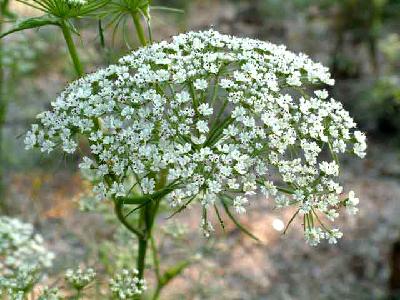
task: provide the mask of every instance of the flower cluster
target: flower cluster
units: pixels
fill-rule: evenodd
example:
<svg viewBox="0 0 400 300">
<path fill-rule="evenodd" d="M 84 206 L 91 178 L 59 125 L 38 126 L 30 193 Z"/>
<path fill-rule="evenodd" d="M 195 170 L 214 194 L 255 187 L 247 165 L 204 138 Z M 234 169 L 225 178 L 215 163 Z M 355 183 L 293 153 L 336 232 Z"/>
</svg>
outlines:
<svg viewBox="0 0 400 300">
<path fill-rule="evenodd" d="M 54 258 L 54 254 L 45 248 L 42 236 L 34 233 L 34 230 L 32 225 L 28 223 L 24 223 L 17 219 L 4 216 L 0 216 L 0 276 L 11 276 L 16 270 L 20 270 L 24 267 L 31 268 L 38 268 L 43 269 L 51 266 Z"/>
<path fill-rule="evenodd" d="M 90 284 L 95 279 L 96 275 L 95 271 L 91 268 L 90 268 L 83 270 L 80 268 L 75 269 L 77 270 L 68 269 L 65 274 L 65 279 L 71 287 L 72 287 L 77 290 L 81 290 Z"/>
<path fill-rule="evenodd" d="M 110 289 L 114 297 L 121 300 L 136 299 L 135 296 L 142 294 L 147 288 L 144 279 L 139 279 L 137 270 L 133 270 L 131 271 L 125 269 L 118 273 L 115 278 L 110 280 Z"/>
<path fill-rule="evenodd" d="M 99 179 L 94 191 L 101 197 L 124 197 L 139 187 L 141 194 L 154 194 L 159 173 L 167 174 L 167 184 L 173 191 L 167 195 L 171 207 L 185 207 L 194 200 L 199 201 L 206 211 L 223 197 L 227 204 L 233 205 L 237 213 L 245 213 L 250 197 L 260 191 L 266 196 L 274 198 L 278 207 L 297 205 L 300 213 L 309 219 L 306 235 L 307 240 L 318 241 L 310 233 L 313 229 L 327 233 L 318 237 L 328 238 L 333 232 L 313 220 L 320 220 L 317 214 L 333 219 L 337 217 L 337 211 L 343 203 L 339 198 L 342 188 L 337 181 L 339 173 L 339 155 L 345 153 L 364 157 L 366 149 L 365 135 L 355 129 L 356 125 L 341 103 L 331 98 L 321 86 L 335 84 L 326 67 L 313 61 L 304 54 L 295 54 L 280 46 L 257 40 L 223 35 L 213 30 L 201 32 L 191 32 L 173 37 L 171 42 L 164 41 L 140 49 L 120 59 L 119 63 L 86 76 L 68 86 L 52 105 L 54 109 L 38 114 L 38 124 L 34 124 L 24 140 L 27 148 L 38 147 L 43 152 L 50 152 L 59 146 L 67 153 L 73 153 L 78 147 L 78 135 L 86 136 L 90 144 L 91 156 L 83 158 L 80 168 L 92 171 Z M 209 224 L 209 220 L 203 220 L 201 224 Z"/>
<path fill-rule="evenodd" d="M 40 295 L 39 294 L 38 300 L 60 300 L 63 298 L 60 296 L 59 289 L 57 288 L 53 288 L 45 287 Z"/>
<path fill-rule="evenodd" d="M 6 275 L 8 276 L 0 276 L 0 296 L 2 292 L 6 292 L 11 300 L 24 300 L 27 293 L 32 290 L 35 285 L 39 282 L 41 274 L 41 270 L 38 266 L 22 265 L 16 270 L 11 274 Z"/>
</svg>

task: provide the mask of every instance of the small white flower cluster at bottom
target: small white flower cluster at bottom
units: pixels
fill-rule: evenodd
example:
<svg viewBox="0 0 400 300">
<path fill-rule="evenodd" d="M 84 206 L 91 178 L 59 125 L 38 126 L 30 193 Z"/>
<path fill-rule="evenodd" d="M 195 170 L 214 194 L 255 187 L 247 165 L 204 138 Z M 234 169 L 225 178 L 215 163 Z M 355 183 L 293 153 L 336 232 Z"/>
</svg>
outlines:
<svg viewBox="0 0 400 300">
<path fill-rule="evenodd" d="M 77 270 L 68 269 L 65 274 L 65 279 L 71 286 L 72 287 L 77 290 L 81 290 L 88 285 L 95 279 L 96 275 L 95 271 L 91 268 L 90 268 L 83 270 L 81 268 L 75 269 Z"/>
<path fill-rule="evenodd" d="M 326 239 L 327 239 L 330 244 L 335 244 L 337 243 L 337 239 L 340 239 L 343 235 L 344 234 L 337 229 L 330 229 L 329 231 L 325 231 L 320 228 L 316 227 L 311 227 L 305 230 L 305 238 L 307 243 L 312 246 L 317 246 L 320 242 L 321 240 Z"/>
<path fill-rule="evenodd" d="M 146 283 L 144 279 L 139 279 L 138 275 L 139 271 L 135 269 L 131 270 L 124 269 L 119 273 L 114 278 L 110 280 L 109 285 L 110 283 L 110 289 L 113 295 L 116 299 L 125 300 L 133 299 L 134 297 L 143 293 L 147 288 Z"/>
<path fill-rule="evenodd" d="M 17 270 L 15 270 L 13 274 L 9 274 L 5 276 L 0 276 L 0 296 L 3 293 L 7 294 L 12 300 L 25 300 L 25 294 L 39 281 L 40 277 L 40 270 L 38 266 L 23 265 Z"/>
</svg>

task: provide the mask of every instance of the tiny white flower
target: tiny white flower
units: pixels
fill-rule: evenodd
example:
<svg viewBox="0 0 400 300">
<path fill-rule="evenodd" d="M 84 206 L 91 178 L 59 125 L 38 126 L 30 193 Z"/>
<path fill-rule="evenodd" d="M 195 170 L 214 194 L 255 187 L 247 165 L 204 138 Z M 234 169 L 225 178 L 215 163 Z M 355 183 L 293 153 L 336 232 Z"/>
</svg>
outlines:
<svg viewBox="0 0 400 300">
<path fill-rule="evenodd" d="M 332 229 L 325 235 L 327 235 L 326 237 L 328 240 L 329 244 L 336 244 L 338 239 L 342 238 L 343 234 L 342 232 L 341 232 L 337 229 Z"/>
<path fill-rule="evenodd" d="M 324 161 L 319 164 L 320 170 L 326 174 L 327 175 L 337 176 L 339 173 L 339 167 L 336 163 L 336 162 L 333 161 L 331 162 Z"/>
<path fill-rule="evenodd" d="M 329 95 L 328 96 L 328 92 L 324 89 L 325 90 L 317 90 L 314 92 L 317 97 L 324 100 L 325 99 L 327 99 Z"/>
<path fill-rule="evenodd" d="M 196 79 L 194 82 L 194 87 L 198 90 L 203 90 L 207 89 L 208 85 L 208 84 L 207 80 L 203 79 Z"/>
<path fill-rule="evenodd" d="M 348 195 L 348 198 L 345 204 L 347 209 L 350 214 L 356 214 L 358 211 L 357 205 L 359 204 L 359 198 L 355 197 L 355 195 L 354 191 L 350 191 Z"/>
<path fill-rule="evenodd" d="M 205 116 L 209 116 L 213 114 L 213 107 L 212 109 L 208 103 L 204 103 L 200 105 L 199 104 L 198 110 L 201 115 Z"/>
<path fill-rule="evenodd" d="M 238 196 L 234 198 L 233 205 L 235 209 L 236 213 L 241 214 L 245 213 L 246 211 L 245 205 L 248 203 L 248 199 L 244 197 L 240 196 Z"/>
<path fill-rule="evenodd" d="M 197 122 L 196 125 L 197 130 L 201 133 L 208 133 L 209 129 L 208 124 L 208 122 L 203 120 L 201 120 Z"/>
<path fill-rule="evenodd" d="M 83 161 L 79 164 L 79 168 L 84 169 L 89 169 L 93 166 L 93 162 L 90 158 L 86 157 L 83 157 Z"/>
</svg>

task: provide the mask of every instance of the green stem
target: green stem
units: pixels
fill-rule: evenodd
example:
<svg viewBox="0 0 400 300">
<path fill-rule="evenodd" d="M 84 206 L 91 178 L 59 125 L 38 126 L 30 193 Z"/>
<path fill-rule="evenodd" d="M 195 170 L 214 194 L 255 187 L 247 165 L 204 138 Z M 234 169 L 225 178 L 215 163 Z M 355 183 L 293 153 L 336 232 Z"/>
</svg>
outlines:
<svg viewBox="0 0 400 300">
<path fill-rule="evenodd" d="M 153 295 L 152 300 L 156 300 L 159 299 L 159 296 L 163 286 L 159 284 L 158 283 L 154 294 Z"/>
<path fill-rule="evenodd" d="M 71 32 L 65 20 L 61 20 L 61 27 L 71 58 L 73 62 L 74 67 L 77 74 L 80 78 L 84 73 L 83 68 L 81 63 L 72 37 Z"/>
<path fill-rule="evenodd" d="M 160 271 L 159 261 L 158 252 L 156 244 L 156 242 L 153 236 L 151 236 L 151 246 L 153 258 L 153 260 L 156 276 L 158 281 L 160 281 L 161 276 Z"/>
<path fill-rule="evenodd" d="M 126 218 L 123 211 L 124 204 L 126 204 L 128 199 L 124 198 L 114 198 L 115 208 L 115 212 L 120 222 L 131 232 L 137 236 L 139 245 L 137 256 L 137 263 L 136 267 L 138 271 L 138 278 L 143 280 L 145 269 L 146 257 L 149 239 L 153 252 L 153 258 L 156 262 L 156 273 L 158 281 L 158 286 L 160 286 L 161 282 L 159 270 L 159 263 L 156 251 L 155 241 L 152 236 L 152 230 L 159 207 L 161 199 L 169 193 L 174 186 L 174 182 L 166 187 L 168 170 L 163 170 L 159 173 L 159 177 L 155 176 L 156 180 L 156 192 L 149 196 L 149 200 L 143 199 L 146 201 L 133 201 L 133 204 L 140 204 L 140 214 L 139 221 L 136 227 L 131 225 Z M 134 299 L 142 299 L 139 295 Z"/>
<path fill-rule="evenodd" d="M 161 193 L 160 197 L 155 198 L 150 202 L 141 208 L 140 217 L 140 224 L 143 228 L 143 236 L 138 236 L 139 240 L 139 246 L 138 251 L 137 262 L 138 278 L 143 279 L 144 275 L 145 263 L 149 239 L 154 252 L 155 244 L 152 235 L 152 230 L 159 207 L 160 201 L 166 195 Z M 156 181 L 156 193 L 161 191 L 165 188 L 166 182 L 167 171 L 163 170 L 160 174 L 160 178 Z M 159 275 L 159 271 L 158 258 L 157 259 L 157 279 Z"/>
<path fill-rule="evenodd" d="M 145 35 L 140 19 L 140 15 L 139 12 L 134 12 L 136 13 L 132 13 L 132 16 L 137 34 L 138 37 L 140 42 L 143 46 L 145 46 L 147 45 L 147 41 Z"/>
<path fill-rule="evenodd" d="M 139 245 L 137 261 L 137 265 L 138 275 L 139 279 L 143 279 L 144 275 L 145 261 L 148 243 L 148 241 L 147 237 L 143 237 L 145 238 L 139 238 Z"/>
<path fill-rule="evenodd" d="M 189 82 L 189 87 L 191 96 L 193 101 L 193 105 L 196 112 L 197 112 L 197 108 L 199 104 L 198 103 L 196 97 L 196 93 L 195 91 L 193 82 Z"/>
<path fill-rule="evenodd" d="M 116 200 L 115 203 L 115 212 L 117 217 L 122 224 L 131 232 L 140 238 L 143 238 L 143 233 L 139 231 L 139 230 L 135 228 L 126 220 L 124 215 L 123 212 L 123 202 L 121 201 Z"/>
<path fill-rule="evenodd" d="M 213 94 L 210 102 L 210 107 L 213 108 L 214 108 L 214 105 L 218 95 L 219 81 L 218 83 L 219 79 L 219 75 L 220 71 L 216 74 L 214 86 L 213 90 Z"/>
<path fill-rule="evenodd" d="M 76 294 L 74 298 L 75 300 L 79 300 L 81 297 L 82 293 L 82 289 L 78 289 Z"/>
<path fill-rule="evenodd" d="M 7 209 L 6 205 L 5 196 L 3 177 L 4 170 L 3 169 L 4 165 L 3 158 L 3 128 L 4 126 L 7 107 L 7 101 L 5 95 L 5 78 L 3 62 L 3 42 L 0 38 L 0 212 L 6 213 Z M 0 10 L 0 32 L 2 32 L 4 14 L 7 10 L 8 1 L 4 1 Z"/>
</svg>

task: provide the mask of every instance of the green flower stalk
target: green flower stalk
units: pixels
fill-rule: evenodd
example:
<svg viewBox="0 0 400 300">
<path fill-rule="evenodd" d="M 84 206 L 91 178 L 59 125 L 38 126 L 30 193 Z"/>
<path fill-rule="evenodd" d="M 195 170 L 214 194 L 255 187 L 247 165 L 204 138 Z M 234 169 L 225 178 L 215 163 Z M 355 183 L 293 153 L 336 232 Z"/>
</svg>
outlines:
<svg viewBox="0 0 400 300">
<path fill-rule="evenodd" d="M 80 60 L 77 51 L 72 37 L 71 32 L 66 22 L 62 20 L 60 24 L 61 30 L 62 28 L 63 35 L 69 51 L 75 70 L 78 76 L 81 77 L 84 73 L 84 71 Z"/>
<path fill-rule="evenodd" d="M 5 96 L 5 76 L 3 62 L 4 58 L 3 57 L 3 44 L 0 39 L 0 151 L 2 150 L 1 147 L 3 139 L 3 135 L 2 130 L 3 126 L 4 126 L 6 113 L 7 103 Z M 9 0 L 0 0 L 0 32 L 2 31 L 3 23 L 6 19 L 14 17 L 13 16 L 8 9 L 9 4 Z M 3 161 L 2 153 L 0 153 L 0 210 L 6 210 L 5 203 L 4 195 L 3 170 L 3 164 L 2 159 Z"/>
</svg>

